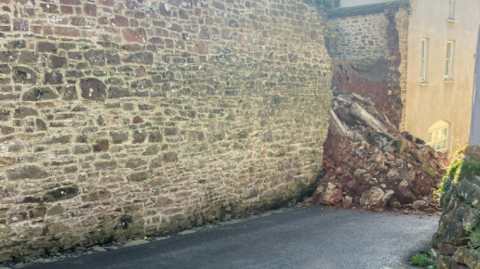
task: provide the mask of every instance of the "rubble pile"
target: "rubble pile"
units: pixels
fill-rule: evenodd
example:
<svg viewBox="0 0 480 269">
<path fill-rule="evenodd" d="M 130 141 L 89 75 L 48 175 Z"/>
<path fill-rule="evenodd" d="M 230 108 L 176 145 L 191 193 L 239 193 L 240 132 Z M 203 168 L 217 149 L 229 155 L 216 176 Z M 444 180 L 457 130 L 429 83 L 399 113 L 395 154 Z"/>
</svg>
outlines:
<svg viewBox="0 0 480 269">
<path fill-rule="evenodd" d="M 448 158 L 426 145 L 424 141 L 407 133 L 401 133 L 393 126 L 385 115 L 377 112 L 374 104 L 368 99 L 355 94 L 344 94 L 334 91 L 333 105 L 328 138 L 324 145 L 324 167 L 326 173 L 323 179 L 318 182 L 317 189 L 312 198 L 312 202 L 346 208 L 360 208 L 383 212 L 387 207 L 407 213 L 411 211 L 421 211 L 432 214 L 441 210 L 437 200 L 433 196 L 433 192 L 437 190 L 449 164 Z"/>
</svg>

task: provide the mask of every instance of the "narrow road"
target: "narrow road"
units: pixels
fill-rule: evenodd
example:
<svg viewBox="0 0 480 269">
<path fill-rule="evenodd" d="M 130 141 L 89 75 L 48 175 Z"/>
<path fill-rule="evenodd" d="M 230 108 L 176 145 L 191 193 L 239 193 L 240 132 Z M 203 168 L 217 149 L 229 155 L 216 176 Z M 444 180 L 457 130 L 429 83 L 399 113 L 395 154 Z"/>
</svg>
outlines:
<svg viewBox="0 0 480 269">
<path fill-rule="evenodd" d="M 138 246 L 125 248 L 119 250 L 99 253 L 53 263 L 37 264 L 24 267 L 28 269 L 148 269 L 157 268 L 192 269 L 206 268 L 210 269 L 257 268 L 277 269 L 281 268 L 358 269 L 379 269 L 387 267 L 394 269 L 408 268 L 407 262 L 412 253 L 429 247 L 429 240 L 437 227 L 439 217 L 403 215 L 398 216 L 394 213 L 375 213 L 346 210 L 335 211 L 331 210 L 322 210 L 316 206 L 286 212 L 276 213 L 256 219 L 199 231 L 198 232 Z"/>
</svg>

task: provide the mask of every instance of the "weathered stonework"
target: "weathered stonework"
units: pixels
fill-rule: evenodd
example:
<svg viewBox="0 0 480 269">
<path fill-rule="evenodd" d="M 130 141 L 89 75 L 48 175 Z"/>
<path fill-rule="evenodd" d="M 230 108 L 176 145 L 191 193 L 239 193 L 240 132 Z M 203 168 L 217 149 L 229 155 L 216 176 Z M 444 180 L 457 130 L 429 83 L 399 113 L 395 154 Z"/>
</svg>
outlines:
<svg viewBox="0 0 480 269">
<path fill-rule="evenodd" d="M 388 38 L 386 30 L 389 22 L 383 13 L 378 13 L 374 14 L 368 14 L 344 17 L 340 17 L 330 18 L 329 23 L 335 28 L 335 37 L 329 45 L 330 53 L 331 57 L 341 60 L 354 60 L 387 58 L 389 53 L 388 48 Z"/>
<path fill-rule="evenodd" d="M 323 142 L 326 138 L 331 96 L 330 59 L 324 45 L 321 23 L 302 1 L 289 2 L 228 0 L 140 1 L 101 0 L 89 1 L 64 0 L 47 3 L 31 0 L 6 0 L 0 13 L 1 48 L 0 55 L 0 194 L 2 205 L 0 216 L 0 262 L 16 257 L 91 245 L 99 242 L 167 232 L 215 221 L 240 217 L 301 198 L 322 171 Z"/>
<path fill-rule="evenodd" d="M 401 102 L 403 107 L 401 120 L 399 128 L 400 130 L 404 131 L 406 130 L 405 123 L 406 114 L 407 90 L 407 79 L 408 57 L 408 39 L 409 17 L 409 12 L 405 9 L 402 8 L 395 14 L 396 28 L 398 30 L 399 44 L 399 54 L 401 58 L 397 71 L 399 72 L 400 76 L 398 84 L 401 90 L 400 97 L 401 95 Z"/>
</svg>

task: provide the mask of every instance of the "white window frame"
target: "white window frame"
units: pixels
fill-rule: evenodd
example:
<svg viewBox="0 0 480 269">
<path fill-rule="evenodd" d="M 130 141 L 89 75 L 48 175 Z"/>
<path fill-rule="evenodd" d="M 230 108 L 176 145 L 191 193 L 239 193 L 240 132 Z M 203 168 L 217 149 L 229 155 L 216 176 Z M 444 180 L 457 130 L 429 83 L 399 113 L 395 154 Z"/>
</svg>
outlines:
<svg viewBox="0 0 480 269">
<path fill-rule="evenodd" d="M 422 83 L 426 83 L 428 80 L 428 59 L 429 49 L 428 51 L 429 45 L 429 39 L 427 38 L 422 38 L 421 47 L 421 68 L 420 80 Z"/>
<path fill-rule="evenodd" d="M 447 122 L 443 121 L 440 121 L 435 124 L 429 129 L 427 137 L 427 145 L 431 146 L 433 149 L 442 152 L 446 152 L 449 150 L 450 126 Z"/>
<path fill-rule="evenodd" d="M 449 20 L 455 20 L 455 14 L 456 0 L 449 0 Z"/>
<path fill-rule="evenodd" d="M 453 80 L 454 63 L 455 43 L 454 41 L 447 41 L 447 51 L 446 56 L 445 75 L 445 80 Z"/>
</svg>

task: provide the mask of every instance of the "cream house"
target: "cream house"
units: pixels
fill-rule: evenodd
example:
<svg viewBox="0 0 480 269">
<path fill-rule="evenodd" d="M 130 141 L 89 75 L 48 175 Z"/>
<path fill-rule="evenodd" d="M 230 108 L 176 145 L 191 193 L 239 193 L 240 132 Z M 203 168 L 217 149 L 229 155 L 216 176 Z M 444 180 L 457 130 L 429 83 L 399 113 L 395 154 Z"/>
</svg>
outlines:
<svg viewBox="0 0 480 269">
<path fill-rule="evenodd" d="M 469 135 L 476 46 L 480 16 L 480 1 L 476 0 L 411 0 L 412 9 L 409 21 L 408 36 L 408 58 L 405 117 L 405 129 L 423 139 L 437 150 L 450 152 L 467 145 Z"/>
</svg>

